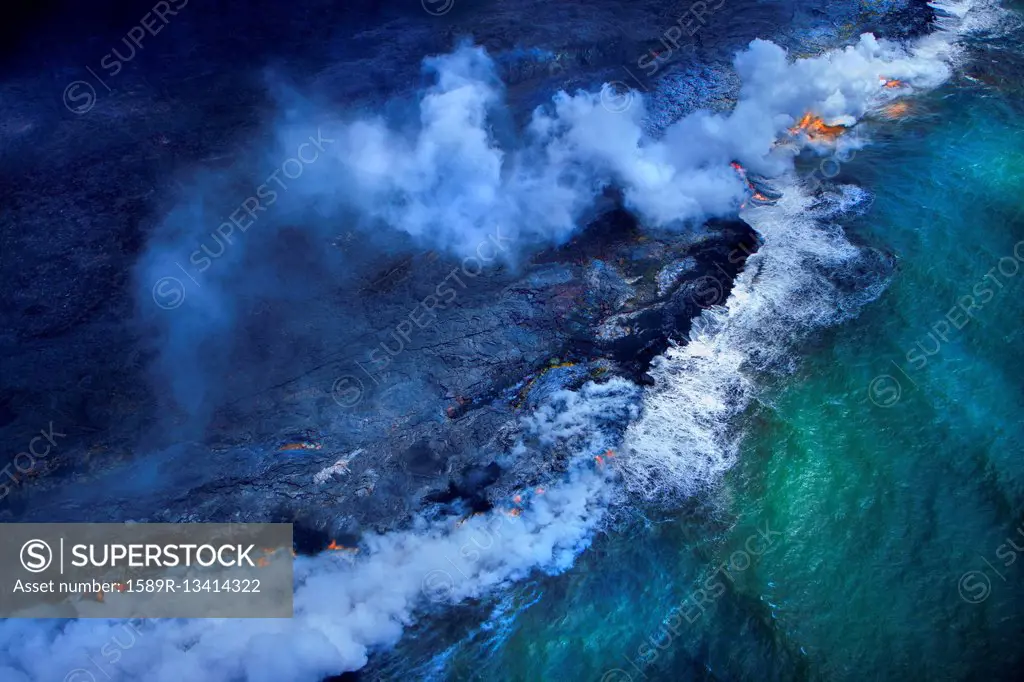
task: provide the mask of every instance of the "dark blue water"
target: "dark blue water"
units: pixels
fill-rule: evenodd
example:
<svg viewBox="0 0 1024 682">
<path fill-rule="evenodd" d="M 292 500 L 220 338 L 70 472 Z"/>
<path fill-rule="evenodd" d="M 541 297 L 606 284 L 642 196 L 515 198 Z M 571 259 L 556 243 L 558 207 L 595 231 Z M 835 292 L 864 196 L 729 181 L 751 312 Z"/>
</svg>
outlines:
<svg viewBox="0 0 1024 682">
<path fill-rule="evenodd" d="M 423 628 L 382 661 L 386 679 L 411 669 L 431 679 L 761 680 L 1015 680 L 1024 662 L 1024 561 L 1024 404 L 1022 357 L 1024 270 L 1024 72 L 999 60 L 1021 48 L 1019 30 L 994 38 L 972 39 L 958 75 L 937 91 L 912 99 L 870 124 L 871 145 L 842 167 L 834 182 L 855 184 L 871 192 L 870 207 L 852 210 L 839 221 L 851 240 L 897 258 L 883 293 L 854 319 L 813 335 L 797 348 L 795 372 L 763 376 L 758 399 L 734 426 L 744 434 L 738 462 L 719 487 L 675 511 L 632 509 L 563 576 L 536 580 Z M 438 627 L 452 646 L 439 656 Z"/>
</svg>

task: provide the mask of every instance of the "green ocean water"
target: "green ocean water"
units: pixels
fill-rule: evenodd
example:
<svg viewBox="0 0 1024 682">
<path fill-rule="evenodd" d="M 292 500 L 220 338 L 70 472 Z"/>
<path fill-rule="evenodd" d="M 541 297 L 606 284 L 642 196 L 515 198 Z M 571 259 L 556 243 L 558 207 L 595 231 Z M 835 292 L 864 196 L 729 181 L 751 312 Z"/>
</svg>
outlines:
<svg viewBox="0 0 1024 682">
<path fill-rule="evenodd" d="M 1024 549 L 1024 373 L 1021 366 L 1024 348 L 1024 134 L 1021 124 L 1024 107 L 1011 82 L 1001 91 L 960 81 L 919 103 L 922 121 L 895 127 L 849 169 L 877 193 L 871 212 L 848 229 L 853 238 L 895 252 L 899 265 L 888 290 L 856 320 L 830 332 L 758 417 L 764 422 L 752 431 L 740 469 L 731 483 L 741 514 L 767 514 L 787 535 L 781 551 L 763 561 L 764 577 L 777 583 L 772 593 L 780 635 L 806 650 L 813 679 L 1020 679 L 1024 674 L 1024 569 L 1008 539 Z"/>
<path fill-rule="evenodd" d="M 601 535 L 568 573 L 521 584 L 492 604 L 486 626 L 469 631 L 451 624 L 452 648 L 417 671 L 424 678 L 478 680 L 1024 680 L 1024 440 L 1024 74 L 1004 58 L 1019 51 L 1018 35 L 973 44 L 970 64 L 938 91 L 913 99 L 906 117 L 872 125 L 872 144 L 844 166 L 835 181 L 855 183 L 875 196 L 869 210 L 842 223 L 851 241 L 895 254 L 897 265 L 886 290 L 854 319 L 819 333 L 794 350 L 800 357 L 795 373 L 763 377 L 764 389 L 736 428 L 744 434 L 738 463 L 714 491 L 678 510 L 623 509 L 615 532 Z M 399 656 L 416 659 L 417 637 L 399 646 Z"/>
</svg>

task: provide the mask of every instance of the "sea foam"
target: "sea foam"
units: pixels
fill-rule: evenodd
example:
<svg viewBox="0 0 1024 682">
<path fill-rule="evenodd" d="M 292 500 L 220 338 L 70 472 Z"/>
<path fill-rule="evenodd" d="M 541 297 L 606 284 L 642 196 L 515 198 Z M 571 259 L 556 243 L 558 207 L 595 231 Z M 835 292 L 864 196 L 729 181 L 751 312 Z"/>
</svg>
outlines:
<svg viewBox="0 0 1024 682">
<path fill-rule="evenodd" d="M 348 170 L 362 177 L 366 199 L 411 192 L 419 201 L 388 207 L 377 215 L 412 233 L 425 234 L 433 222 L 447 217 L 474 230 L 493 204 L 512 217 L 559 208 L 554 220 L 541 221 L 559 234 L 575 228 L 570 218 L 593 191 L 593 178 L 621 185 L 631 206 L 650 226 L 668 228 L 681 220 L 727 211 L 745 190 L 727 164 L 734 159 L 772 178 L 784 195 L 775 205 L 747 208 L 743 214 L 765 241 L 737 279 L 729 299 L 705 311 L 695 322 L 686 345 L 672 347 L 651 368 L 655 383 L 641 399 L 637 388 L 620 379 L 555 396 L 550 404 L 522 422 L 517 457 L 530 448 L 559 447 L 570 453 L 567 473 L 531 498 L 515 516 L 507 506 L 457 523 L 417 518 L 407 530 L 364 537 L 358 557 L 329 553 L 297 560 L 294 620 L 149 620 L 115 662 L 105 659 L 104 647 L 123 633 L 118 621 L 0 622 L 0 678 L 14 682 L 94 679 L 93 667 L 101 657 L 105 679 L 160 682 L 246 680 L 251 682 L 308 681 L 364 666 L 370 652 L 393 645 L 420 611 L 485 595 L 537 570 L 562 571 L 586 548 L 620 495 L 613 467 L 594 464 L 594 449 L 621 446 L 617 467 L 629 492 L 648 498 L 692 494 L 712 484 L 737 458 L 736 418 L 756 394 L 757 372 L 791 368 L 794 344 L 813 329 L 844 320 L 880 290 L 874 283 L 851 293 L 836 281 L 866 255 L 835 226 L 836 213 L 857 203 L 854 189 L 832 202 L 815 198 L 792 169 L 793 148 L 776 147 L 777 138 L 807 110 L 829 117 L 861 117 L 890 95 L 879 88 L 879 77 L 904 80 L 912 90 L 935 87 L 949 76 L 955 29 L 971 22 L 953 3 L 944 3 L 949 15 L 939 21 L 940 32 L 907 47 L 864 36 L 856 45 L 808 60 L 790 61 L 782 48 L 757 40 L 735 61 L 746 90 L 730 115 L 694 114 L 669 127 L 662 139 L 648 140 L 636 125 L 641 111 L 611 119 L 599 93 L 562 94 L 531 123 L 536 146 L 522 161 L 547 165 L 537 170 L 519 166 L 519 178 L 499 171 L 503 155 L 483 135 L 485 109 L 493 104 L 489 67 L 479 51 L 455 57 L 446 76 L 444 60 L 432 63 L 442 74 L 423 110 L 424 123 L 442 143 L 395 137 L 377 121 L 350 130 L 349 147 L 361 152 Z M 500 190 L 510 176 L 517 191 L 551 179 L 557 184 L 538 207 L 509 205 Z M 455 204 L 441 208 L 432 198 L 438 186 L 425 181 L 424 171 L 473 176 L 471 196 L 460 198 L 457 183 L 439 186 Z M 389 178 L 376 163 L 394 149 L 414 154 L 400 166 L 405 172 Z M 641 405 L 643 412 L 625 431 L 600 416 L 609 410 L 632 417 Z M 458 250 L 474 242 L 453 226 L 440 234 Z M 472 152 L 469 166 L 460 167 L 459 151 Z"/>
</svg>

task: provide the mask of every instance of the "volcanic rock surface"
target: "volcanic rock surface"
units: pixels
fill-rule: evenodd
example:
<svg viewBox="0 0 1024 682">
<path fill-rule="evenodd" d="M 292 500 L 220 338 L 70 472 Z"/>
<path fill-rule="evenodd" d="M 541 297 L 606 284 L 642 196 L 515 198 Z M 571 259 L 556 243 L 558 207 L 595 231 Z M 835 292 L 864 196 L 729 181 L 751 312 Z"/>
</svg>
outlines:
<svg viewBox="0 0 1024 682">
<path fill-rule="evenodd" d="M 91 5 L 87 14 L 72 4 L 50 3 L 65 13 L 42 30 L 53 39 L 35 44 L 13 42 L 0 96 L 0 255 L 5 293 L 0 306 L 0 344 L 3 348 L 0 418 L 7 464 L 0 518 L 5 521 L 106 520 L 295 520 L 304 550 L 317 551 L 333 539 L 348 545 L 367 529 L 395 527 L 425 505 L 481 509 L 544 472 L 496 465 L 507 427 L 548 392 L 615 373 L 643 381 L 645 364 L 671 340 L 684 341 L 690 320 L 701 308 L 725 301 L 732 278 L 757 245 L 756 234 L 740 221 L 722 221 L 674 235 L 644 231 L 614 198 L 569 245 L 527 256 L 516 266 L 496 262 L 478 271 L 444 254 L 408 248 L 392 253 L 373 252 L 338 224 L 336 248 L 359 263 L 344 281 L 318 281 L 314 301 L 246 299 L 241 340 L 210 377 L 217 389 L 198 431 L 151 376 L 154 353 L 139 319 L 132 269 L 155 227 L 181 197 L 183 172 L 231 165 L 259 131 L 272 105 L 268 83 L 286 82 L 344 110 L 373 110 L 420 85 L 420 59 L 470 37 L 490 50 L 499 65 L 515 114 L 522 117 L 558 89 L 592 88 L 605 80 L 628 82 L 638 58 L 653 49 L 663 58 L 656 75 L 637 75 L 664 117 L 674 117 L 715 95 L 728 102 L 727 63 L 733 52 L 754 37 L 770 37 L 800 53 L 836 44 L 866 28 L 902 34 L 922 29 L 931 16 L 923 2 L 895 3 L 896 12 L 849 3 L 726 3 L 697 35 L 667 52 L 664 32 L 691 11 L 691 4 L 665 1 L 568 3 L 457 0 L 451 13 L 432 17 L 418 3 L 346 3 L 304 0 L 254 15 L 243 2 L 223 2 L 215 9 L 191 2 L 98 92 L 95 107 L 82 115 L 70 112 L 60 94 L 121 41 L 141 13 L 134 4 Z M 411 313 L 447 279 L 456 297 L 426 322 L 407 328 Z M 60 433 L 49 453 L 22 472 L 12 465 L 41 429 Z M 289 258 L 307 248 L 298 229 L 281 250 Z M 829 30 L 801 34 L 800 25 L 820 25 L 827 11 Z M 296 277 L 314 277 L 297 266 Z"/>
</svg>

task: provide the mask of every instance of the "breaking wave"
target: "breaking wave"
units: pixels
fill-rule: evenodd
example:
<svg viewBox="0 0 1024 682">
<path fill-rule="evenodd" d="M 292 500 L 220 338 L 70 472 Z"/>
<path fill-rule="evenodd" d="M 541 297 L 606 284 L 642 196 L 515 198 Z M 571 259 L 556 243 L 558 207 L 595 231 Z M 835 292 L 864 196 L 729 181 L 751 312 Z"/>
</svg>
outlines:
<svg viewBox="0 0 1024 682">
<path fill-rule="evenodd" d="M 789 369 L 794 361 L 790 353 L 796 343 L 816 328 L 841 322 L 883 291 L 883 276 L 851 288 L 843 286 L 842 275 L 860 270 L 873 255 L 847 242 L 840 228 L 832 223 L 845 208 L 866 198 L 853 188 L 845 189 L 846 201 L 815 201 L 795 178 L 788 178 L 783 197 L 773 206 L 757 207 L 742 215 L 761 235 L 764 245 L 747 260 L 746 268 L 738 277 L 727 303 L 705 310 L 694 323 L 686 345 L 675 345 L 654 361 L 650 373 L 656 384 L 645 393 L 642 418 L 630 425 L 620 466 L 630 491 L 644 498 L 665 501 L 697 493 L 713 483 L 735 462 L 740 439 L 735 420 L 756 394 L 758 372 Z"/>
<path fill-rule="evenodd" d="M 807 184 L 791 172 L 775 179 L 784 195 L 774 206 L 757 206 L 742 213 L 763 239 L 763 246 L 747 260 L 746 269 L 737 279 L 728 302 L 703 312 L 695 322 L 685 346 L 675 345 L 654 362 L 650 373 L 656 385 L 645 394 L 643 416 L 629 427 L 621 466 L 629 491 L 646 499 L 664 501 L 695 494 L 715 484 L 736 460 L 740 438 L 735 420 L 756 395 L 758 373 L 791 369 L 794 361 L 790 354 L 797 342 L 815 329 L 844 321 L 883 291 L 890 266 L 880 253 L 851 245 L 835 219 L 869 198 L 865 190 L 852 186 L 838 187 L 815 198 Z M 1001 21 L 1001 10 L 988 4 L 972 13 L 973 3 L 937 2 L 937 30 L 906 47 L 878 41 L 866 34 L 856 46 L 791 63 L 779 62 L 777 53 L 750 65 L 733 118 L 749 101 L 763 107 L 766 102 L 795 99 L 803 109 L 854 125 L 866 114 L 880 110 L 891 99 L 877 87 L 879 77 L 922 91 L 936 87 L 947 79 L 960 54 L 957 39 L 961 33 L 990 28 Z M 856 138 L 837 154 L 865 142 Z M 743 55 L 737 58 L 737 68 L 743 74 Z M 767 119 L 770 108 L 760 110 Z"/>
<path fill-rule="evenodd" d="M 715 484 L 736 460 L 740 439 L 736 417 L 756 398 L 759 372 L 793 369 L 793 347 L 815 329 L 840 323 L 883 292 L 891 264 L 877 251 L 856 247 L 848 241 L 835 219 L 869 199 L 866 191 L 854 186 L 836 187 L 816 197 L 807 183 L 791 172 L 775 179 L 784 196 L 775 205 L 750 208 L 742 214 L 763 239 L 763 246 L 748 260 L 726 303 L 704 311 L 694 323 L 685 346 L 675 345 L 653 363 L 650 373 L 656 384 L 645 393 L 643 416 L 628 428 L 621 468 L 629 491 L 645 499 L 665 501 L 697 493 Z M 750 66 L 733 118 L 749 100 L 763 106 L 766 101 L 796 99 L 804 109 L 852 124 L 892 100 L 877 90 L 877 78 L 894 79 L 917 90 L 928 90 L 945 82 L 960 57 L 959 35 L 993 27 L 1003 20 L 1006 12 L 994 5 L 965 2 L 934 2 L 937 30 L 905 48 L 864 35 L 857 46 L 786 64 L 770 54 Z M 839 155 L 865 141 L 854 139 Z M 743 73 L 744 57 L 737 58 L 737 68 Z M 772 110 L 761 109 L 763 119 Z"/>
<path fill-rule="evenodd" d="M 544 213 L 542 224 L 559 233 L 573 228 L 580 205 L 596 193 L 594 177 L 621 186 L 632 209 L 652 227 L 734 210 L 747 191 L 728 164 L 737 160 L 754 172 L 773 177 L 783 196 L 773 205 L 748 208 L 742 215 L 763 237 L 763 247 L 749 259 L 728 300 L 705 311 L 694 323 L 687 345 L 672 347 L 651 367 L 655 385 L 644 393 L 621 378 L 556 395 L 551 403 L 521 424 L 522 438 L 510 456 L 523 457 L 550 446 L 569 451 L 565 475 L 522 504 L 452 522 L 417 519 L 408 530 L 364 537 L 359 555 L 331 553 L 296 560 L 295 618 L 291 620 L 153 620 L 140 625 L 135 644 L 102 670 L 110 680 L 311 681 L 364 666 L 371 651 L 393 645 L 420 610 L 478 597 L 540 569 L 554 573 L 568 568 L 605 521 L 620 492 L 614 471 L 622 472 L 628 491 L 647 499 L 697 493 L 736 461 L 736 418 L 756 395 L 757 372 L 791 368 L 793 345 L 812 330 L 846 319 L 881 291 L 884 278 L 860 276 L 875 254 L 851 245 L 835 222 L 837 215 L 865 199 L 855 188 L 840 188 L 816 198 L 791 168 L 799 149 L 822 143 L 806 136 L 780 146 L 777 140 L 807 112 L 849 125 L 894 95 L 879 85 L 879 77 L 904 81 L 908 92 L 937 86 L 948 77 L 956 46 L 950 32 L 969 23 L 960 3 L 935 3 L 944 9 L 939 31 L 908 47 L 863 36 L 856 45 L 815 58 L 790 61 L 783 48 L 758 40 L 735 59 L 744 84 L 734 111 L 724 116 L 700 111 L 670 126 L 660 140 L 645 139 L 638 124 L 643 108 L 619 117 L 602 107 L 600 93 L 560 94 L 551 108 L 535 114 L 531 132 L 540 144 L 511 175 L 501 170 L 503 153 L 490 145 L 483 112 L 494 103 L 486 58 L 476 49 L 432 63 L 441 73 L 438 87 L 422 107 L 424 128 L 439 137 L 413 140 L 397 136 L 378 121 L 358 124 L 341 137 L 357 207 L 413 235 L 444 240 L 455 251 L 465 247 L 496 206 L 513 223 Z M 125 627 L 117 621 L 74 620 L 50 622 L 0 622 L 0 679 L 11 682 L 59 681 L 85 669 Z M 524 196 L 550 179 L 554 188 L 541 203 L 510 204 L 502 186 L 509 180 Z M 623 454 L 614 468 L 594 464 L 594 449 L 620 447 Z M 379 164 L 397 154 L 406 159 L 395 173 Z M 449 225 L 448 231 L 431 231 L 434 223 Z M 528 173 L 526 161 L 542 164 Z"/>
</svg>

